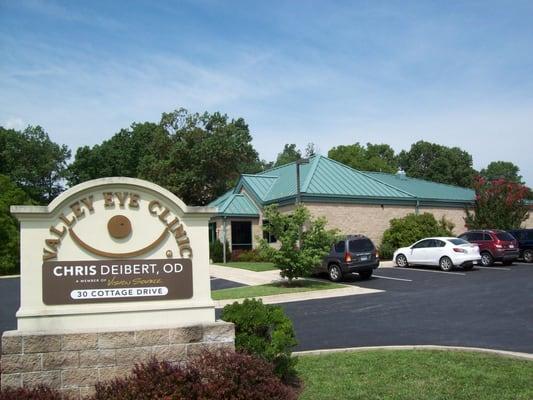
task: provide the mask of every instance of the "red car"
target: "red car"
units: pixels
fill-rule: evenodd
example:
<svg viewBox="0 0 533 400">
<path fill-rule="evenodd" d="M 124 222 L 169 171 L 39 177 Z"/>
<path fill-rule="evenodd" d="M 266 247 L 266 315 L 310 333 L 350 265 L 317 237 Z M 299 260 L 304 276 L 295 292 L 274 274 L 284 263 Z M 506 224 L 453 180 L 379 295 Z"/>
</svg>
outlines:
<svg viewBox="0 0 533 400">
<path fill-rule="evenodd" d="M 505 231 L 501 230 L 471 230 L 459 236 L 459 238 L 478 245 L 480 250 L 481 260 L 480 262 L 482 266 L 490 266 L 496 261 L 500 261 L 505 265 L 510 265 L 519 258 L 519 247 L 518 242 L 512 235 Z"/>
</svg>

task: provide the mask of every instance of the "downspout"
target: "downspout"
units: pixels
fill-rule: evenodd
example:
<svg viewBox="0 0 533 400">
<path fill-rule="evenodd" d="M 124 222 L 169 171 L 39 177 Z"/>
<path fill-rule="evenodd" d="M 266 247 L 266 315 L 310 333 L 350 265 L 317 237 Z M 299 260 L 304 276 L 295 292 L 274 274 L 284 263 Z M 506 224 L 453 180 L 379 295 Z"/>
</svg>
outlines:
<svg viewBox="0 0 533 400">
<path fill-rule="evenodd" d="M 416 200 L 415 213 L 416 215 L 420 215 L 419 214 L 420 201 L 418 199 Z"/>
<path fill-rule="evenodd" d="M 227 256 L 226 253 L 226 216 L 224 216 L 223 219 L 223 262 L 225 265 Z"/>
</svg>

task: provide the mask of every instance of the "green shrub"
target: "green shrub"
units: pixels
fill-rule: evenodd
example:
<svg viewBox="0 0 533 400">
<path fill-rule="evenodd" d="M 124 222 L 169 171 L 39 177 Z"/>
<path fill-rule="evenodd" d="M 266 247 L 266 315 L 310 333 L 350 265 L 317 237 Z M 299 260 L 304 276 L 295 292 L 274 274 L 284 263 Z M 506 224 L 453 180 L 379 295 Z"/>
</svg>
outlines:
<svg viewBox="0 0 533 400">
<path fill-rule="evenodd" d="M 223 246 L 221 241 L 220 240 L 216 240 L 210 244 L 210 259 L 215 263 L 219 263 L 223 262 Z M 229 245 L 226 241 L 226 261 L 230 261 L 231 259 L 231 252 L 229 248 Z"/>
<path fill-rule="evenodd" d="M 236 399 L 259 400 L 297 400 L 297 391 L 291 387 L 282 383 L 278 376 L 274 374 L 272 364 L 258 357 L 231 351 L 223 351 L 211 352 L 206 351 L 189 359 L 185 365 L 166 362 L 153 359 L 145 364 L 137 364 L 129 376 L 105 382 L 101 382 L 96 385 L 95 394 L 87 400 L 195 400 Z"/>
<path fill-rule="evenodd" d="M 221 318 L 226 321 L 235 323 L 236 332 L 235 345 L 237 351 L 254 354 L 274 364 L 275 373 L 285 382 L 290 382 L 296 380 L 296 373 L 295 369 L 296 359 L 291 357 L 292 348 L 297 345 L 292 322 L 285 314 L 282 308 L 278 306 L 264 305 L 261 300 L 245 299 L 242 305 L 236 302 L 230 305 L 225 306 L 222 312 Z"/>
<path fill-rule="evenodd" d="M 452 231 L 454 225 L 449 221 L 444 218 L 438 221 L 435 218 L 432 213 L 425 213 L 421 214 L 410 214 L 405 217 L 392 219 L 390 222 L 390 227 L 384 232 L 382 241 L 379 251 L 381 259 L 391 259 L 395 250 L 401 247 L 406 247 L 423 238 L 434 236 L 453 236 Z"/>
</svg>

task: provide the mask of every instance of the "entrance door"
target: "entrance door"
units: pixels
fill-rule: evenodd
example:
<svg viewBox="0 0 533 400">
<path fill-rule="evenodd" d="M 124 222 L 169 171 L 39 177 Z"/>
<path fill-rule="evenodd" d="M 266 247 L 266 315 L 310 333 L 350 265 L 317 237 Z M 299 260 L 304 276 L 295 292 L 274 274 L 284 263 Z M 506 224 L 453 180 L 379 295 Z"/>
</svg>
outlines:
<svg viewBox="0 0 533 400">
<path fill-rule="evenodd" d="M 251 221 L 231 221 L 231 240 L 232 250 L 252 250 L 252 228 Z"/>
</svg>

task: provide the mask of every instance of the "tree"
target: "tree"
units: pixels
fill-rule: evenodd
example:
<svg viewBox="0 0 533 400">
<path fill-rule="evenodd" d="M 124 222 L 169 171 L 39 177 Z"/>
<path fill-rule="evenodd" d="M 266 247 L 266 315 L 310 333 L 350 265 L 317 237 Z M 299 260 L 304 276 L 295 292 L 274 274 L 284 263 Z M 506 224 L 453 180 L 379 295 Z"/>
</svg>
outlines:
<svg viewBox="0 0 533 400">
<path fill-rule="evenodd" d="M 22 132 L 11 129 L 0 128 L 0 173 L 7 176 L 28 194 L 31 199 L 40 204 L 50 203 L 63 189 L 63 181 L 67 165 L 67 161 L 70 157 L 70 150 L 64 145 L 60 145 L 50 140 L 48 134 L 39 126 L 29 126 Z"/>
<path fill-rule="evenodd" d="M 303 157 L 308 158 L 313 157 L 319 153 L 319 151 L 316 147 L 314 143 L 311 142 L 307 144 L 304 152 L 305 156 Z"/>
<path fill-rule="evenodd" d="M 528 207 L 525 203 L 528 193 L 528 188 L 521 184 L 500 179 L 489 181 L 482 177 L 478 177 L 475 181 L 474 187 L 476 191 L 475 203 L 472 211 L 467 209 L 465 220 L 466 224 L 469 229 L 502 229 L 506 230 L 520 228 L 521 224 L 529 217 Z"/>
<path fill-rule="evenodd" d="M 372 171 L 394 173 L 398 170 L 398 165 L 397 158 L 392 148 L 386 144 L 375 144 L 367 143 L 366 147 L 357 142 L 351 145 L 342 145 L 332 148 L 328 153 L 328 157 L 356 169 L 363 171 Z"/>
<path fill-rule="evenodd" d="M 89 180 L 98 178 L 115 176 L 138 177 L 142 160 L 147 154 L 150 148 L 151 143 L 157 135 L 165 135 L 164 129 L 157 124 L 149 122 L 143 123 L 133 123 L 130 129 L 122 129 L 110 139 L 92 147 L 84 146 L 77 149 L 74 160 L 68 168 L 68 181 L 71 186 Z"/>
<path fill-rule="evenodd" d="M 132 125 L 130 129 L 124 129 L 100 145 L 81 148 L 77 151 L 75 160 L 70 168 L 69 183 L 75 184 L 85 180 L 108 176 L 131 176 L 149 180 L 167 188 L 189 204 L 205 204 L 223 193 L 235 184 L 242 172 L 257 172 L 262 169 L 257 153 L 251 143 L 251 137 L 248 126 L 242 118 L 230 120 L 227 115 L 218 113 L 190 114 L 186 109 L 179 109 L 172 112 L 163 114 L 158 124 L 148 122 Z"/>
<path fill-rule="evenodd" d="M 468 153 L 457 147 L 452 148 L 433 143 L 423 141 L 419 141 L 411 146 L 410 151 L 402 151 L 399 155 L 399 163 L 408 176 L 448 184 L 464 187 L 472 187 L 474 177 L 476 173 L 472 166 L 472 156 Z"/>
<path fill-rule="evenodd" d="M 283 151 L 277 155 L 276 162 L 274 163 L 274 167 L 278 167 L 295 161 L 302 158 L 302 152 L 296 148 L 296 144 L 285 144 Z"/>
<path fill-rule="evenodd" d="M 22 205 L 31 203 L 28 194 L 20 188 L 5 175 L 0 175 L 0 267 L 0 275 L 13 274 L 18 273 L 20 268 L 19 259 L 19 230 L 18 221 L 11 215 L 9 210 L 11 205 Z"/>
<path fill-rule="evenodd" d="M 480 171 L 480 174 L 485 180 L 490 181 L 498 179 L 504 179 L 510 182 L 513 182 L 523 184 L 522 180 L 522 176 L 519 175 L 520 168 L 511 162 L 501 161 L 493 161 L 485 168 Z"/>
<path fill-rule="evenodd" d="M 290 286 L 294 279 L 309 275 L 314 267 L 318 265 L 326 255 L 337 238 L 337 230 L 326 230 L 326 218 L 312 219 L 308 210 L 302 205 L 297 206 L 292 214 L 282 214 L 278 209 L 277 205 L 272 205 L 264 208 L 264 218 L 270 222 L 264 229 L 276 237 L 280 244 L 279 249 L 271 248 L 265 240 L 261 240 L 261 251 L 267 254 L 268 258 L 281 270 L 280 275 L 288 280 Z"/>
</svg>

